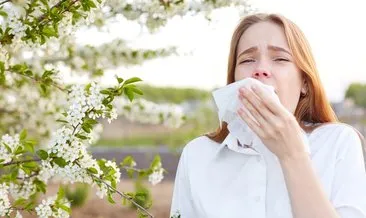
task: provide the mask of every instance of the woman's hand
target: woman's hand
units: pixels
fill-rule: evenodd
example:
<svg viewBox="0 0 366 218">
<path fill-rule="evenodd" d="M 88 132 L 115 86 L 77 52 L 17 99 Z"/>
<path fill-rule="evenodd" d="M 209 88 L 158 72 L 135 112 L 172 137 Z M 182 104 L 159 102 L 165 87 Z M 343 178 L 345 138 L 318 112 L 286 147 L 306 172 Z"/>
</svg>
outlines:
<svg viewBox="0 0 366 218">
<path fill-rule="evenodd" d="M 281 160 L 289 158 L 294 158 L 299 155 L 302 156 L 306 152 L 305 145 L 303 142 L 301 128 L 293 115 L 282 105 L 273 100 L 265 91 L 262 87 L 255 85 L 251 89 L 245 88 L 239 88 L 239 98 L 250 113 L 258 122 L 257 124 L 241 107 L 237 112 L 240 116 L 255 133 L 259 136 L 261 140 L 267 147 L 271 151 Z"/>
</svg>

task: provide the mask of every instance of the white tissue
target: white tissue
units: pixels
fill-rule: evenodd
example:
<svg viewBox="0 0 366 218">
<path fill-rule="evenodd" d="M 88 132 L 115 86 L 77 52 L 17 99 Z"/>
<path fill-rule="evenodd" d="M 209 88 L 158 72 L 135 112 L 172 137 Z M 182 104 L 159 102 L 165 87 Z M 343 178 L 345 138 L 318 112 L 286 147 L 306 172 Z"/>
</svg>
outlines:
<svg viewBox="0 0 366 218">
<path fill-rule="evenodd" d="M 243 107 L 244 110 L 247 110 L 244 105 L 240 102 L 239 97 L 239 88 L 244 87 L 251 87 L 254 83 L 264 88 L 270 97 L 274 99 L 277 103 L 281 104 L 279 98 L 275 92 L 273 87 L 265 84 L 255 79 L 251 78 L 247 78 L 228 85 L 212 92 L 218 111 L 218 114 L 220 122 L 225 121 L 228 125 L 227 127 L 231 135 L 238 140 L 242 145 L 246 145 L 250 147 L 253 145 L 253 149 L 254 148 L 258 150 L 265 151 L 263 149 L 267 150 L 259 138 L 249 127 L 246 123 L 237 113 L 239 107 Z M 303 141 L 305 145 L 306 152 L 310 153 L 309 141 L 305 132 L 301 129 Z M 231 149 L 235 151 L 242 151 L 242 148 L 237 148 L 237 143 L 232 142 L 227 146 Z M 251 118 L 255 121 L 254 117 Z"/>
<path fill-rule="evenodd" d="M 222 88 L 218 89 L 213 92 L 213 96 L 218 110 L 218 114 L 220 122 L 225 121 L 228 125 L 228 129 L 231 134 L 237 138 L 242 145 L 251 145 L 257 136 L 255 134 L 248 126 L 244 120 L 237 114 L 239 107 L 243 107 L 245 111 L 247 109 L 243 105 L 239 99 L 239 88 L 244 87 L 250 88 L 254 83 L 264 88 L 264 89 L 278 104 L 280 101 L 272 86 L 267 85 L 255 79 L 251 78 L 247 78 L 242 80 L 232 83 Z M 254 117 L 253 117 L 248 113 L 255 122 L 257 122 Z"/>
</svg>

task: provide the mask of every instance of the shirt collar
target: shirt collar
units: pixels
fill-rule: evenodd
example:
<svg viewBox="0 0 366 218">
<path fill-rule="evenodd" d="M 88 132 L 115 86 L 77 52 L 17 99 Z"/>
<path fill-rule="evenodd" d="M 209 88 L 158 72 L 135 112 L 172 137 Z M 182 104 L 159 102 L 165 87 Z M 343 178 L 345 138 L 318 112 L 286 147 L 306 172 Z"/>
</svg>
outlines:
<svg viewBox="0 0 366 218">
<path fill-rule="evenodd" d="M 239 144 L 237 139 L 229 132 L 227 136 L 221 144 L 220 148 L 221 147 L 226 147 L 236 152 L 243 153 L 249 155 L 261 155 L 261 150 L 257 143 L 262 143 L 260 140 L 255 142 L 254 143 L 252 147 L 248 147 L 242 146 Z M 310 146 L 309 142 L 308 135 L 305 131 L 301 130 L 303 138 L 304 143 L 306 148 L 306 153 L 307 151 L 310 155 L 311 153 Z"/>
</svg>

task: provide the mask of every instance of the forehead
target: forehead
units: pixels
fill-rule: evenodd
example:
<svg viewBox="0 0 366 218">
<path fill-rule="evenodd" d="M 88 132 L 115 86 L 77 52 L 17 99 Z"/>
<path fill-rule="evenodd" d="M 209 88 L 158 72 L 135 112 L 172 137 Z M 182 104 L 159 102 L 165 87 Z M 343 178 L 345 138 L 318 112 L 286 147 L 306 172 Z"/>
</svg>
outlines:
<svg viewBox="0 0 366 218">
<path fill-rule="evenodd" d="M 259 48 L 263 47 L 267 47 L 267 45 L 271 45 L 284 48 L 289 50 L 289 48 L 283 28 L 279 25 L 272 22 L 261 22 L 252 25 L 244 32 L 240 38 L 239 43 L 237 49 L 238 53 L 239 53 L 249 48 L 254 46 L 258 46 Z"/>
</svg>

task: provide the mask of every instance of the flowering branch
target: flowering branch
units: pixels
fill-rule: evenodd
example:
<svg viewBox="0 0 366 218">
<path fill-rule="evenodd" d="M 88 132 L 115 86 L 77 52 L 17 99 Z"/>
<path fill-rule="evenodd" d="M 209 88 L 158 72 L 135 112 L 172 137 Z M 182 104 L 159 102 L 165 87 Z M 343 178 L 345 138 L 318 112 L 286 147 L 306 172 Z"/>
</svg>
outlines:
<svg viewBox="0 0 366 218">
<path fill-rule="evenodd" d="M 65 92 L 68 91 L 64 88 L 60 86 L 56 83 L 53 81 L 50 83 L 42 79 L 37 78 L 29 75 L 25 74 L 9 69 L 6 71 L 10 72 L 20 75 L 24 77 L 26 77 L 32 80 L 36 83 L 40 84 L 51 85 L 60 90 L 61 91 Z"/>
<path fill-rule="evenodd" d="M 12 165 L 21 164 L 29 162 L 39 162 L 42 160 L 37 158 L 35 159 L 25 160 L 10 162 L 2 164 L 4 166 L 8 166 Z"/>
<path fill-rule="evenodd" d="M 94 175 L 90 174 L 91 176 L 100 182 L 102 182 L 104 184 L 110 189 L 117 193 L 122 197 L 126 199 L 132 203 L 146 214 L 150 217 L 153 218 L 155 217 L 150 213 L 143 207 L 133 200 L 133 198 L 121 192 L 114 188 L 110 185 L 104 181 Z"/>
</svg>

